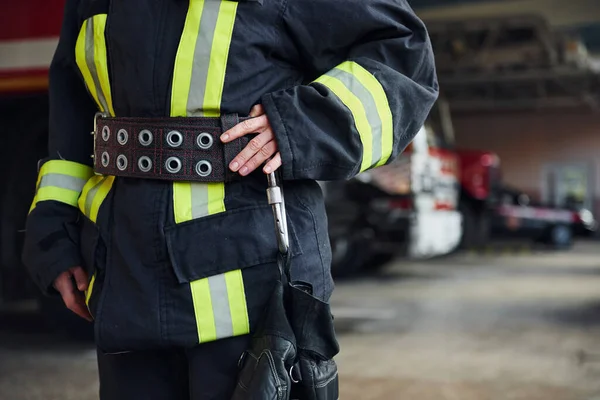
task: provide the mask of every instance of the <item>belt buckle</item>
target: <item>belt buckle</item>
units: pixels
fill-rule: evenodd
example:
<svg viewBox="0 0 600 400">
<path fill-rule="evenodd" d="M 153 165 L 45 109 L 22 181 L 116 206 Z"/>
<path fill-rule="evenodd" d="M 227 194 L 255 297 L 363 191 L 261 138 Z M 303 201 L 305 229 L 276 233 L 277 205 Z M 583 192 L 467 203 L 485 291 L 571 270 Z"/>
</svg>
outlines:
<svg viewBox="0 0 600 400">
<path fill-rule="evenodd" d="M 97 123 L 98 118 L 102 117 L 103 118 L 108 118 L 109 114 L 101 112 L 97 112 L 94 116 L 94 120 L 93 131 L 92 130 L 91 134 L 93 137 L 93 153 L 91 157 L 94 161 L 94 166 L 96 163 L 96 158 L 95 160 L 96 150 L 96 135 L 98 134 Z"/>
</svg>

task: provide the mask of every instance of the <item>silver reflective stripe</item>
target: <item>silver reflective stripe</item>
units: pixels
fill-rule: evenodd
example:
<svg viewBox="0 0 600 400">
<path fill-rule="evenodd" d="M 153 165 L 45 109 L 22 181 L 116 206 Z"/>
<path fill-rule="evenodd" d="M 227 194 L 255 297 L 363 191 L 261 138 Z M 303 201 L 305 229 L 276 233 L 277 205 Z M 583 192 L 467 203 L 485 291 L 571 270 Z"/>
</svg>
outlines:
<svg viewBox="0 0 600 400">
<path fill-rule="evenodd" d="M 212 276 L 208 278 L 215 324 L 216 334 L 217 338 L 224 338 L 233 336 L 233 328 L 226 282 L 225 275 L 221 273 L 221 275 Z"/>
<path fill-rule="evenodd" d="M 374 165 L 382 158 L 382 123 L 375 100 L 369 90 L 355 77 L 351 74 L 338 68 L 336 68 L 326 74 L 339 80 L 360 100 L 366 112 L 367 118 L 372 130 L 372 165 Z"/>
<path fill-rule="evenodd" d="M 94 22 L 93 18 L 88 19 L 86 32 L 85 39 L 85 53 L 86 63 L 93 79 L 97 94 L 99 100 L 102 106 L 104 112 L 109 113 L 109 108 L 99 80 L 95 62 L 94 57 L 95 57 L 94 38 Z"/>
<path fill-rule="evenodd" d="M 203 183 L 191 183 L 191 204 L 192 218 L 194 219 L 201 218 L 205 216 L 209 215 L 208 202 L 208 185 Z"/>
<path fill-rule="evenodd" d="M 190 87 L 193 88 L 189 93 L 187 105 L 187 116 L 203 116 L 202 110 L 204 107 L 204 100 L 206 89 L 212 47 L 221 1 L 208 0 L 204 3 L 194 55 L 194 62 Z"/>
<path fill-rule="evenodd" d="M 38 189 L 43 187 L 47 187 L 51 186 L 74 191 L 81 192 L 87 180 L 66 175 L 54 173 L 50 173 L 42 176 Z"/>
<path fill-rule="evenodd" d="M 96 194 L 104 182 L 107 178 L 108 177 L 105 177 L 99 181 L 93 188 L 91 188 L 87 194 L 85 201 L 85 215 L 89 216 L 90 215 L 91 215 L 92 204 Z"/>
</svg>

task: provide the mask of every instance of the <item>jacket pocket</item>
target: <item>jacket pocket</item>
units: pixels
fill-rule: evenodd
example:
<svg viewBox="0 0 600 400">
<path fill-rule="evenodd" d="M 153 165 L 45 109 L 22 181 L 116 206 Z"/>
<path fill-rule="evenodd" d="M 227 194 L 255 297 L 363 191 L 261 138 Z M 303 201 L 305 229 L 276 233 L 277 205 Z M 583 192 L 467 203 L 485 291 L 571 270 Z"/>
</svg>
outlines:
<svg viewBox="0 0 600 400">
<path fill-rule="evenodd" d="M 85 216 L 80 216 L 80 250 L 83 262 L 83 267 L 88 275 L 88 287 L 85 293 L 85 301 L 91 314 L 95 317 L 99 300 L 105 277 L 105 264 L 106 248 L 100 234 L 99 228 Z"/>
<path fill-rule="evenodd" d="M 168 250 L 173 269 L 179 283 L 186 283 L 236 270 L 241 270 L 245 268 L 261 264 L 277 262 L 278 248 L 273 219 L 272 210 L 269 205 L 246 208 L 242 208 L 178 224 L 165 230 Z M 302 254 L 298 238 L 291 222 L 288 217 L 288 228 L 290 239 L 290 251 L 292 257 Z"/>
</svg>

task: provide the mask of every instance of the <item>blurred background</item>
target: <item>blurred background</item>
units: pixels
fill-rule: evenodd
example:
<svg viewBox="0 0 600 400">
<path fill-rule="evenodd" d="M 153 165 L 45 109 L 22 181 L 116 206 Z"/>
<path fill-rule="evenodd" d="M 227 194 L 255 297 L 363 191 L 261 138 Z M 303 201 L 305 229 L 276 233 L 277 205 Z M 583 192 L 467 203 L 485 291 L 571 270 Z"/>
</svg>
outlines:
<svg viewBox="0 0 600 400">
<path fill-rule="evenodd" d="M 322 183 L 328 208 L 336 290 L 332 301 L 342 352 L 338 357 L 342 400 L 417 399 L 600 400 L 600 247 L 597 218 L 600 214 L 600 4 L 599 0 L 411 0 L 411 5 L 428 26 L 436 57 L 442 95 L 414 141 L 394 164 L 361 174 L 351 181 Z M 33 195 L 37 160 L 44 156 L 47 137 L 47 69 L 57 42 L 64 0 L 20 0 L 0 13 L 0 130 L 4 133 L 0 161 L 0 289 L 0 400 L 41 399 L 97 399 L 97 375 L 90 327 L 65 311 L 60 302 L 40 298 L 26 276 L 20 261 L 24 222 Z"/>
</svg>

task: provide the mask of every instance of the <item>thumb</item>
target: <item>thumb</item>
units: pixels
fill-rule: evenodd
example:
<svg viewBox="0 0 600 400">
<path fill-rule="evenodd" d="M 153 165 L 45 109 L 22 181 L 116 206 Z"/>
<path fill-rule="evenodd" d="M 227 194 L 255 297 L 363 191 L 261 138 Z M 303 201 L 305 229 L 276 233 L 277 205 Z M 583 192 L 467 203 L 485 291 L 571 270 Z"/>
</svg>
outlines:
<svg viewBox="0 0 600 400">
<path fill-rule="evenodd" d="M 74 278 L 77 285 L 77 287 L 79 291 L 83 291 L 87 289 L 88 287 L 88 276 L 84 269 L 81 267 L 74 267 L 70 269 L 70 270 Z"/>
</svg>

